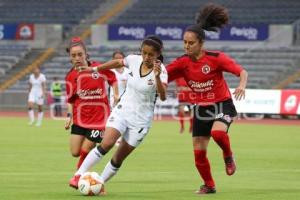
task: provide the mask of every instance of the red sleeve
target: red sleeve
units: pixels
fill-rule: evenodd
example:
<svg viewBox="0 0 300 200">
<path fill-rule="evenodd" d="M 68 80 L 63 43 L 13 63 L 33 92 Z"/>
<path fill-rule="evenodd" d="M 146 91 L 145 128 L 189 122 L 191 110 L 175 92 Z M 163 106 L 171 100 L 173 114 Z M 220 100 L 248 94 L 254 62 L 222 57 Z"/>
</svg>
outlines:
<svg viewBox="0 0 300 200">
<path fill-rule="evenodd" d="M 220 56 L 218 58 L 219 64 L 219 68 L 220 66 L 222 70 L 236 75 L 237 76 L 239 76 L 241 72 L 243 69 L 243 67 L 236 63 L 235 60 L 234 60 L 225 54 L 224 53 L 220 53 Z"/>
<path fill-rule="evenodd" d="M 112 86 L 116 81 L 117 83 L 117 80 L 114 72 L 110 70 L 104 70 L 100 72 L 102 73 L 107 77 L 107 81 L 110 86 Z"/>
<path fill-rule="evenodd" d="M 69 103 L 73 103 L 75 99 L 76 95 L 76 77 L 73 75 L 75 75 L 72 69 L 66 76 L 65 78 L 66 90 L 66 94 L 67 102 Z"/>
<path fill-rule="evenodd" d="M 181 57 L 179 58 L 178 58 L 172 62 L 168 65 L 167 66 L 168 78 L 168 82 L 174 81 L 174 80 L 179 78 L 182 77 L 183 77 L 184 66 L 183 62 L 183 58 Z"/>
</svg>

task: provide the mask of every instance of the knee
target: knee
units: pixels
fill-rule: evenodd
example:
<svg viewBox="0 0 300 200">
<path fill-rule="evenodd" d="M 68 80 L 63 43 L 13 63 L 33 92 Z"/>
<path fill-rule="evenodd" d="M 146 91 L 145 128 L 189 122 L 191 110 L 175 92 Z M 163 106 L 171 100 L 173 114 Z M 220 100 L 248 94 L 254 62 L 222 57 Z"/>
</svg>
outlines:
<svg viewBox="0 0 300 200">
<path fill-rule="evenodd" d="M 211 133 L 212 138 L 215 140 L 217 140 L 221 137 L 222 137 L 225 132 L 224 131 L 216 130 L 212 130 Z"/>
<path fill-rule="evenodd" d="M 80 151 L 75 149 L 71 149 L 71 155 L 74 157 L 79 157 L 80 155 Z"/>
</svg>

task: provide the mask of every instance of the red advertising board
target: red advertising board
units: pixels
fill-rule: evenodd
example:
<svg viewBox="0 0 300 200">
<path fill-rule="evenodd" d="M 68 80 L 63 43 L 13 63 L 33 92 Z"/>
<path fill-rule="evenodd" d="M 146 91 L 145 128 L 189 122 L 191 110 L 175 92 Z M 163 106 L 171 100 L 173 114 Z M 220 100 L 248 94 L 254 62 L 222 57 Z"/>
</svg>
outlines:
<svg viewBox="0 0 300 200">
<path fill-rule="evenodd" d="M 33 40 L 34 38 L 34 24 L 18 24 L 18 25 L 16 33 L 16 39 L 19 40 Z"/>
<path fill-rule="evenodd" d="M 281 103 L 280 114 L 288 114 L 292 115 L 296 114 L 300 114 L 300 90 L 282 90 L 281 93 Z"/>
</svg>

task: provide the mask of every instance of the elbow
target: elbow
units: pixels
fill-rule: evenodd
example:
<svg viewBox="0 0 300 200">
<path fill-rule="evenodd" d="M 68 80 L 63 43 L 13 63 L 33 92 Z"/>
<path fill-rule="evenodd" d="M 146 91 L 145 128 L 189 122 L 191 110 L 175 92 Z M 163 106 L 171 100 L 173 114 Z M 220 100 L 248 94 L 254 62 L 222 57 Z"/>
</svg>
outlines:
<svg viewBox="0 0 300 200">
<path fill-rule="evenodd" d="M 166 95 L 161 95 L 160 98 L 161 101 L 165 101 L 166 99 Z"/>
<path fill-rule="evenodd" d="M 247 78 L 248 76 L 248 72 L 245 70 L 244 70 L 240 73 L 240 77 L 241 75 Z"/>
</svg>

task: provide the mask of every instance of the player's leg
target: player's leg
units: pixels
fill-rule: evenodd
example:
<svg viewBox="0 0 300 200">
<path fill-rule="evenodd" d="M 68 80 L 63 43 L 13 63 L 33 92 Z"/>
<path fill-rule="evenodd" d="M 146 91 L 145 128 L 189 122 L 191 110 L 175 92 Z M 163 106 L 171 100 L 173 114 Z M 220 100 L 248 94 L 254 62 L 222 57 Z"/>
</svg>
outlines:
<svg viewBox="0 0 300 200">
<path fill-rule="evenodd" d="M 184 106 L 183 104 L 179 104 L 178 109 L 178 117 L 180 125 L 180 131 L 178 132 L 183 133 L 184 131 L 184 113 L 185 115 L 184 110 Z"/>
<path fill-rule="evenodd" d="M 230 139 L 228 133 L 227 134 L 228 126 L 224 123 L 219 121 L 215 121 L 212 129 L 211 134 L 214 140 L 222 150 L 223 152 L 223 157 L 224 159 L 226 172 L 229 176 L 234 174 L 236 170 L 236 165 L 233 157 L 230 143 Z"/>
<path fill-rule="evenodd" d="M 215 187 L 215 183 L 212 176 L 211 171 L 210 165 L 209 161 L 207 157 L 207 150 L 208 144 L 210 140 L 210 131 L 213 124 L 213 122 L 210 118 L 206 119 L 202 118 L 205 117 L 206 109 L 203 108 L 197 105 L 194 109 L 193 130 L 193 147 L 194 151 L 195 165 L 200 175 L 204 182 L 204 185 L 200 186 L 200 189 L 195 192 L 198 194 L 205 194 L 214 193 L 216 192 Z"/>
<path fill-rule="evenodd" d="M 222 113 L 215 121 L 212 127 L 211 134 L 211 135 L 214 140 L 222 150 L 223 152 L 223 156 L 225 163 L 226 173 L 229 175 L 233 175 L 236 170 L 236 165 L 232 155 L 232 152 L 230 143 L 230 139 L 228 134 L 228 130 L 233 120 L 233 119 L 236 115 L 236 110 L 231 100 L 224 102 L 219 108 L 218 113 Z"/>
<path fill-rule="evenodd" d="M 112 158 L 106 165 L 100 177 L 104 184 L 105 183 L 109 180 L 114 176 L 115 176 L 121 166 L 123 162 L 126 158 L 135 148 L 127 143 L 124 139 L 122 139 L 119 146 L 118 147 Z"/>
<path fill-rule="evenodd" d="M 42 104 L 38 104 L 38 114 L 36 126 L 41 126 L 43 118 L 44 113 L 43 112 L 43 105 Z"/>
<path fill-rule="evenodd" d="M 122 135 L 122 139 L 121 143 L 111 159 L 107 164 L 102 173 L 100 177 L 101 177 L 102 181 L 105 183 L 114 176 L 115 176 L 121 166 L 123 162 L 128 156 L 143 140 L 146 136 L 149 130 L 149 128 L 131 128 L 126 130 L 126 132 Z"/>
<path fill-rule="evenodd" d="M 44 99 L 42 95 L 40 93 L 38 96 L 37 94 L 37 98 L 38 112 L 38 117 L 37 121 L 36 126 L 41 126 L 44 113 L 43 114 L 43 109 Z"/>
<path fill-rule="evenodd" d="M 79 155 L 79 159 L 77 165 L 77 169 L 79 169 L 84 160 L 88 154 L 96 145 L 96 143 L 87 139 L 88 138 L 85 138 L 81 147 Z"/>
<path fill-rule="evenodd" d="M 81 166 L 75 174 L 76 175 L 81 175 L 86 172 L 93 166 L 101 160 L 104 156 L 114 145 L 116 141 L 120 136 L 120 132 L 116 129 L 111 127 L 107 127 L 104 134 L 103 139 L 100 145 L 91 150 L 85 159 Z"/>
<path fill-rule="evenodd" d="M 86 132 L 85 137 L 86 137 L 82 145 L 80 152 L 80 156 L 79 160 L 77 164 L 77 169 L 79 169 L 84 160 L 88 154 L 96 145 L 96 144 L 101 142 L 103 137 L 104 130 L 90 129 L 86 129 L 85 134 Z"/>
<path fill-rule="evenodd" d="M 32 101 L 28 101 L 28 109 L 29 123 L 27 124 L 32 125 L 33 124 L 35 119 L 33 118 L 35 118 L 34 115 L 34 102 Z"/>
</svg>

